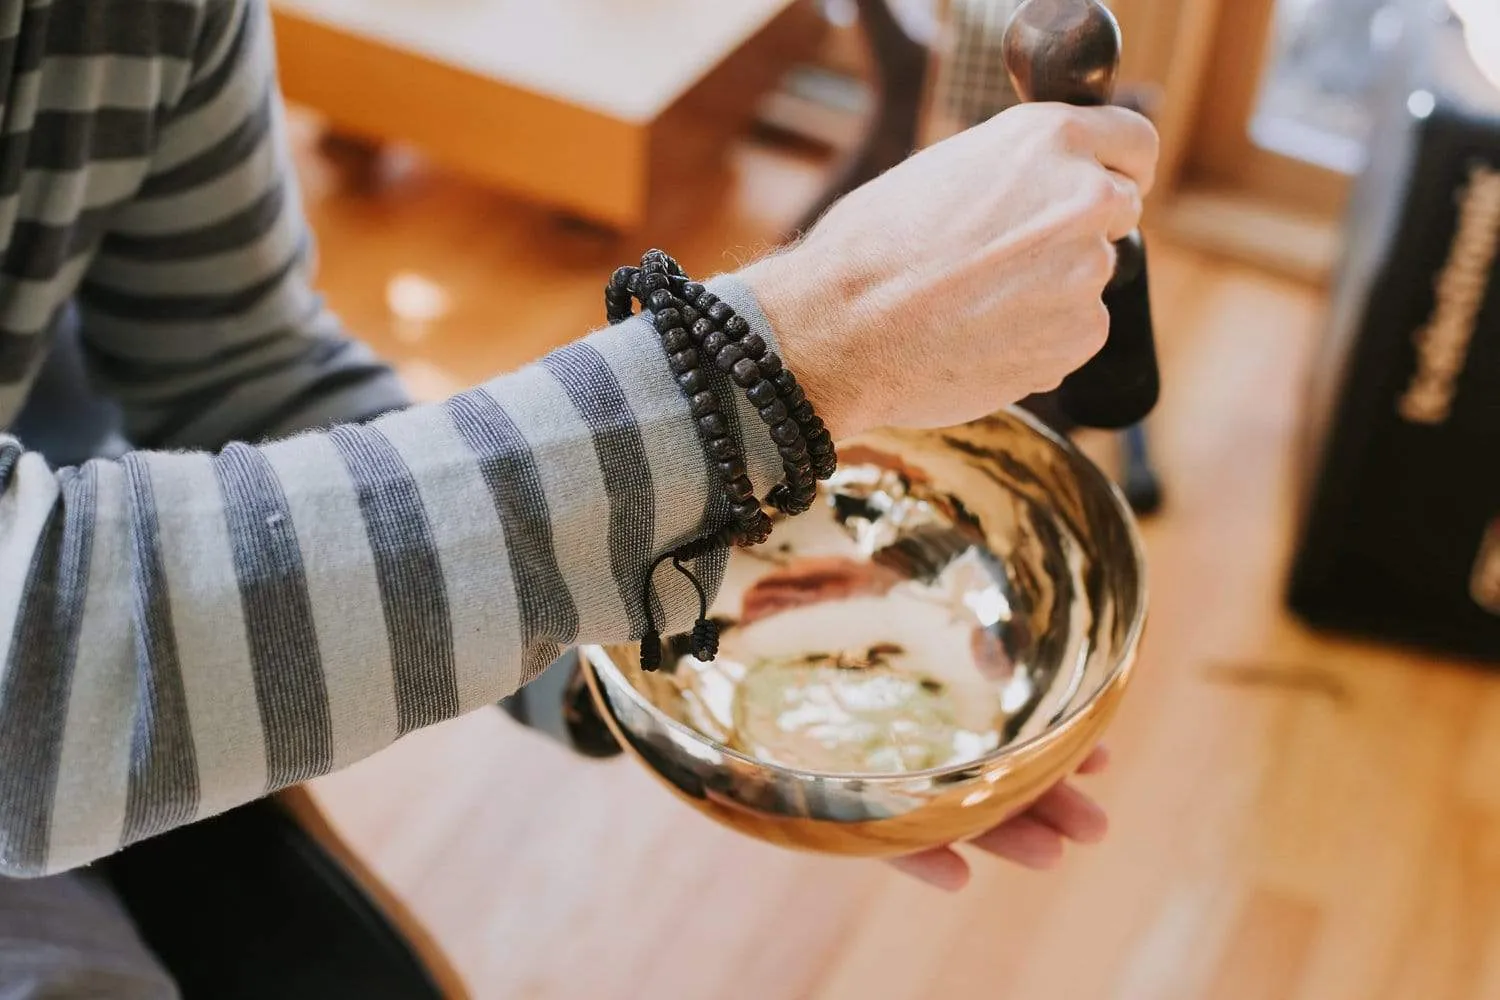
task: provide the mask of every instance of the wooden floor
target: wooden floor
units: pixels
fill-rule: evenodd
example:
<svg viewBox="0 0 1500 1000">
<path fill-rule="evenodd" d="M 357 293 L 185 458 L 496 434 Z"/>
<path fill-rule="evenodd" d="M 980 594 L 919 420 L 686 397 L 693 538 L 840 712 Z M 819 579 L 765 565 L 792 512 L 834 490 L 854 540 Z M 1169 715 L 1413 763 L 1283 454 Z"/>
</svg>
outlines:
<svg viewBox="0 0 1500 1000">
<path fill-rule="evenodd" d="M 1110 739 L 1117 765 L 1096 787 L 1113 816 L 1113 835 L 1104 847 L 1076 853 L 1059 873 L 1035 876 L 984 862 L 970 892 L 946 897 L 872 865 L 793 855 L 733 837 L 680 806 L 630 763 L 574 760 L 490 710 L 412 736 L 385 753 L 315 786 L 334 824 L 426 921 L 482 998 L 818 1000 L 1452 1000 L 1500 995 L 1500 684 L 1475 670 L 1308 634 L 1279 605 L 1294 510 L 1294 459 L 1304 377 L 1323 302 L 1319 291 L 1157 244 L 1153 288 L 1164 342 L 1165 397 L 1153 430 L 1169 488 L 1166 511 L 1147 527 L 1155 604 L 1141 672 Z M 309 208 L 321 237 L 323 286 L 350 326 L 398 361 L 424 395 L 443 393 L 535 356 L 598 322 L 603 278 L 641 248 L 567 230 L 543 215 L 451 181 L 415 173 L 373 196 L 340 191 L 323 167 L 304 156 Z M 720 214 L 661 240 L 694 272 L 730 267 L 792 219 L 819 182 L 817 169 L 746 153 Z"/>
</svg>

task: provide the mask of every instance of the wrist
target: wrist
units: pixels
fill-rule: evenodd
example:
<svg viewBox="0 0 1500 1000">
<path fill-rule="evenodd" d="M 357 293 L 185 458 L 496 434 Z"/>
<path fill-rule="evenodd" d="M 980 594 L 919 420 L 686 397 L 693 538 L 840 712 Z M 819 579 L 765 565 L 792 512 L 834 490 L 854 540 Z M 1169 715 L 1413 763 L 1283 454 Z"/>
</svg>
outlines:
<svg viewBox="0 0 1500 1000">
<path fill-rule="evenodd" d="M 768 256 L 739 272 L 738 276 L 754 294 L 771 327 L 787 368 L 791 370 L 836 443 L 872 428 L 873 423 L 861 414 L 860 380 L 854 375 L 854 358 L 848 356 L 852 338 L 847 332 L 851 327 L 835 283 L 801 252 L 790 250 Z"/>
</svg>

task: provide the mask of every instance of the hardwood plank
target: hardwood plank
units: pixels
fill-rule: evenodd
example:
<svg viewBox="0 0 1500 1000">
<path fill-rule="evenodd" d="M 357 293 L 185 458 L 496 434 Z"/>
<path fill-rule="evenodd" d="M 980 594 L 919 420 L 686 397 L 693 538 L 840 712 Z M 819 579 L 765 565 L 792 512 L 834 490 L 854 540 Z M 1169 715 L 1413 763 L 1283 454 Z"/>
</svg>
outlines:
<svg viewBox="0 0 1500 1000">
<path fill-rule="evenodd" d="M 689 812 L 630 764 L 577 761 L 490 710 L 425 731 L 313 788 L 333 827 L 426 925 L 481 999 L 686 997 L 696 1000 L 1058 1000 L 1186 1000 L 1285 997 L 1295 1000 L 1469 1000 L 1500 995 L 1500 793 L 1493 778 L 1500 749 L 1500 679 L 1420 655 L 1308 633 L 1279 602 L 1295 516 L 1296 456 L 1308 364 L 1321 333 L 1322 290 L 1187 249 L 1151 232 L 1165 393 L 1152 430 L 1168 496 L 1162 515 L 1145 525 L 1155 605 L 1139 674 L 1110 737 L 1116 767 L 1089 783 L 1112 812 L 1113 835 L 1101 848 L 1073 851 L 1061 871 L 1039 876 L 980 860 L 974 887 L 956 899 L 908 882 L 879 866 L 786 853 L 734 837 Z M 642 249 L 638 242 L 557 228 L 541 212 L 420 168 L 372 197 L 340 190 L 325 166 L 305 154 L 300 163 L 321 245 L 322 287 L 352 328 L 415 372 L 429 396 L 518 364 L 600 322 L 603 278 Z M 792 221 L 821 185 L 820 167 L 742 148 L 726 199 L 690 226 L 652 234 L 696 273 L 729 268 Z M 412 291 L 404 320 L 393 309 L 392 278 L 414 274 L 442 292 Z"/>
<path fill-rule="evenodd" d="M 1247 903 L 1234 931 L 1233 946 L 1225 956 L 1208 995 L 1220 1000 L 1283 1000 L 1293 995 L 1314 944 L 1320 920 L 1318 908 L 1297 899 L 1268 892 L 1257 892 Z"/>
</svg>

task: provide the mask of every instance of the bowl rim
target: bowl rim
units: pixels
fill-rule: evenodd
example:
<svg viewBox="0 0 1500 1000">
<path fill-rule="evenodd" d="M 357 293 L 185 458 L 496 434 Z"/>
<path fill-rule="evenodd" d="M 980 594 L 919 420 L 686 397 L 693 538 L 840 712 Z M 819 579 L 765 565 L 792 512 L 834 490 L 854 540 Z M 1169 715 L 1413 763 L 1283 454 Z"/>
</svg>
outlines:
<svg viewBox="0 0 1500 1000">
<path fill-rule="evenodd" d="M 834 772 L 792 767 L 753 757 L 711 738 L 659 709 L 628 679 L 606 650 L 606 646 L 633 645 L 629 643 L 588 643 L 577 647 L 587 669 L 610 672 L 616 682 L 610 688 L 623 688 L 628 698 L 651 716 L 660 725 L 729 758 L 760 769 L 799 780 L 833 780 L 883 785 L 893 785 L 937 778 L 973 768 L 985 769 L 1005 758 L 1056 739 L 1095 703 L 1092 696 L 1074 707 L 1042 731 L 964 762 L 905 772 Z M 1138 522 L 1120 487 L 1080 448 L 1027 411 L 1013 405 L 969 423 L 976 424 L 1003 415 L 1016 420 L 1069 455 L 1090 476 L 1105 487 L 1128 538 L 1130 552 L 1140 572 L 1139 600 L 1119 653 L 1096 691 L 1102 692 L 1113 686 L 1134 664 L 1145 626 L 1150 597 L 1146 553 Z M 931 431 L 956 430 L 969 424 Z M 608 697 L 602 681 L 598 688 Z"/>
</svg>

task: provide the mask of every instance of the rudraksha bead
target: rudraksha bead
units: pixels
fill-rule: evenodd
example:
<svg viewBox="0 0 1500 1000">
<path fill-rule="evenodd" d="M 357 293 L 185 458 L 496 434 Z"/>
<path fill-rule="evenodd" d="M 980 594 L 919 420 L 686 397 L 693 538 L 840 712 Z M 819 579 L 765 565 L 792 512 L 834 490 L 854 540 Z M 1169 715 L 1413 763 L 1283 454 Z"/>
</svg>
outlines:
<svg viewBox="0 0 1500 1000">
<path fill-rule="evenodd" d="M 747 396 L 751 403 L 758 407 L 767 405 L 778 398 L 774 385 L 763 379 L 747 389 Z"/>
<path fill-rule="evenodd" d="M 735 339 L 749 357 L 758 361 L 766 355 L 767 347 L 763 338 L 757 333 L 751 333 Z"/>
<path fill-rule="evenodd" d="M 801 437 L 801 430 L 794 422 L 787 420 L 775 425 L 770 428 L 771 437 L 779 444 L 789 444 Z"/>
<path fill-rule="evenodd" d="M 807 446 L 804 442 L 799 442 L 791 445 L 782 445 L 778 446 L 778 451 L 784 461 L 795 462 L 799 460 L 807 460 L 809 454 Z"/>
<path fill-rule="evenodd" d="M 636 280 L 636 298 L 649 301 L 650 296 L 656 292 L 667 288 L 670 280 L 665 274 L 642 272 Z"/>
<path fill-rule="evenodd" d="M 757 384 L 762 381 L 761 372 L 756 362 L 752 359 L 747 357 L 740 360 L 733 365 L 730 371 L 733 380 L 742 388 L 748 388 Z"/>
<path fill-rule="evenodd" d="M 788 412 L 782 401 L 774 400 L 766 406 L 759 408 L 758 412 L 762 420 L 769 425 L 778 424 L 787 419 Z"/>
<path fill-rule="evenodd" d="M 700 367 L 691 371 L 678 375 L 677 380 L 681 387 L 690 394 L 695 394 L 708 388 L 708 377 Z"/>
<path fill-rule="evenodd" d="M 725 481 L 726 490 L 734 502 L 747 502 L 754 498 L 754 487 L 746 475 L 741 475 Z"/>
<path fill-rule="evenodd" d="M 745 358 L 743 351 L 736 345 L 730 344 L 717 352 L 713 362 L 724 372 L 730 372 L 737 363 Z"/>
<path fill-rule="evenodd" d="M 706 355 L 712 359 L 716 359 L 720 352 L 730 345 L 728 337 L 720 330 L 714 329 L 701 339 L 701 345 Z"/>
<path fill-rule="evenodd" d="M 681 313 L 675 308 L 667 307 L 653 313 L 653 323 L 656 330 L 663 334 L 682 325 Z M 660 295 L 667 295 L 667 302 L 676 301 L 667 293 L 656 293 Z M 653 294 L 653 299 L 657 298 Z"/>
<path fill-rule="evenodd" d="M 711 437 L 722 438 L 728 434 L 728 428 L 721 413 L 712 413 L 698 419 L 697 425 L 701 432 Z"/>
<path fill-rule="evenodd" d="M 801 494 L 795 494 L 785 488 L 785 484 L 779 484 L 770 499 L 774 506 L 791 516 L 796 516 L 809 510 L 812 505 L 812 500 L 803 498 Z"/>
<path fill-rule="evenodd" d="M 719 402 L 717 396 L 712 391 L 703 391 L 695 394 L 691 397 L 691 408 L 692 414 L 696 418 L 719 412 Z"/>
</svg>

